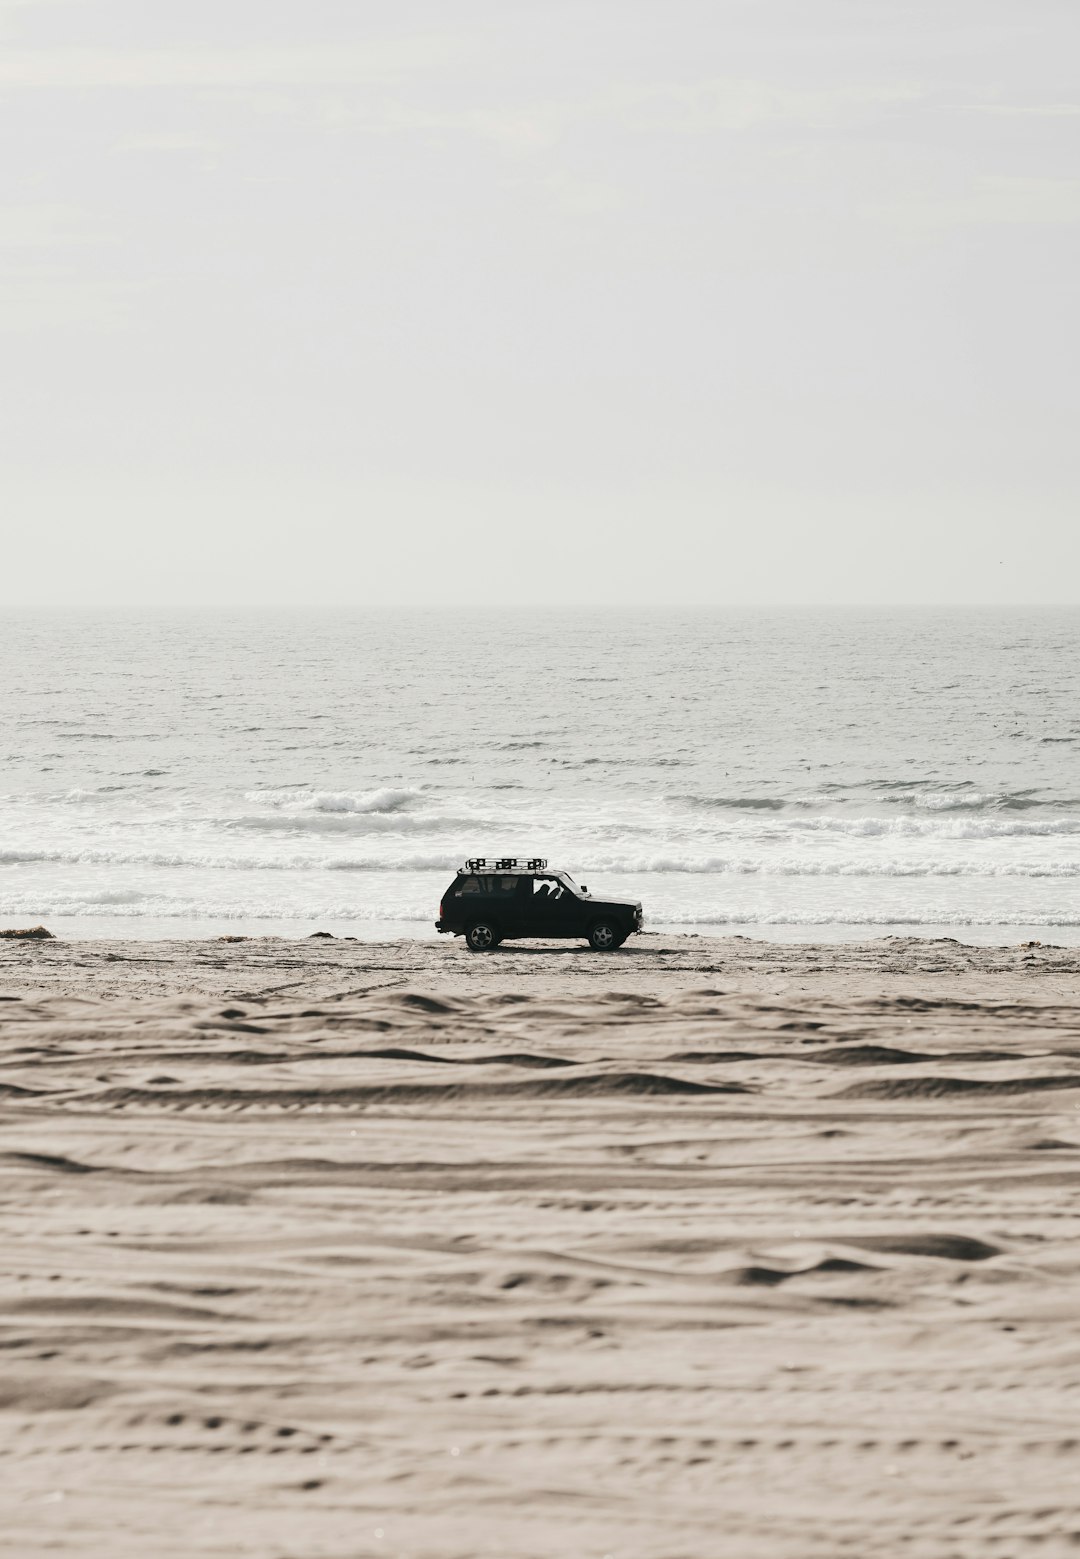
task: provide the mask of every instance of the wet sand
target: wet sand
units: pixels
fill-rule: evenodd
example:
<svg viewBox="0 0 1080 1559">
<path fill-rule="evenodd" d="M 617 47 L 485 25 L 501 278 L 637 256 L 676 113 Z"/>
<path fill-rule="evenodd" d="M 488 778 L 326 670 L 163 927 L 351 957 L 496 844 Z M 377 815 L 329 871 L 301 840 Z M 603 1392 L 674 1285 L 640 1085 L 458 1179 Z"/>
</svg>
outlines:
<svg viewBox="0 0 1080 1559">
<path fill-rule="evenodd" d="M 1065 1554 L 1080 1545 L 1080 949 L 980 948 L 910 939 L 815 947 L 644 936 L 616 954 L 510 947 L 480 958 L 451 943 L 0 943 L 1 1305 L 0 1551 L 19 1554 L 461 1559 L 607 1555 L 662 1559 Z"/>
</svg>

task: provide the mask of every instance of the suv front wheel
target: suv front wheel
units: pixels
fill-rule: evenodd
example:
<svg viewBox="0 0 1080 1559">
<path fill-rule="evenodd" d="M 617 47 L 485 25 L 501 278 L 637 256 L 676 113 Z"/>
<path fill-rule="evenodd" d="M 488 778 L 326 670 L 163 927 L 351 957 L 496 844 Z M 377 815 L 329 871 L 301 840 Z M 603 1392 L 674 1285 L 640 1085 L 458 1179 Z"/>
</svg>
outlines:
<svg viewBox="0 0 1080 1559">
<path fill-rule="evenodd" d="M 610 951 L 616 949 L 622 944 L 624 937 L 619 927 L 613 922 L 606 920 L 602 920 L 595 923 L 589 931 L 589 943 L 593 950 L 600 951 Z"/>
<path fill-rule="evenodd" d="M 497 933 L 490 923 L 481 921 L 470 925 L 466 932 L 466 941 L 469 948 L 474 952 L 486 952 L 497 946 L 500 939 Z"/>
</svg>

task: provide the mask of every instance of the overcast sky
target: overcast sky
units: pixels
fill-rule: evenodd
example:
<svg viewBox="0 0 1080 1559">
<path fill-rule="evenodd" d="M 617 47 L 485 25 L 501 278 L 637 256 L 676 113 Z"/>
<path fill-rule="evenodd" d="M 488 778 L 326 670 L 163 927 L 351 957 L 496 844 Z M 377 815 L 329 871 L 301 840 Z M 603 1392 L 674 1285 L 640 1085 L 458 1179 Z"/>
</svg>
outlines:
<svg viewBox="0 0 1080 1559">
<path fill-rule="evenodd" d="M 1080 602 L 1080 330 L 1080 6 L 1073 0 L 156 0 L 0 0 L 0 517 L 0 599 L 8 603 L 448 602 L 459 600 L 761 602 Z"/>
</svg>

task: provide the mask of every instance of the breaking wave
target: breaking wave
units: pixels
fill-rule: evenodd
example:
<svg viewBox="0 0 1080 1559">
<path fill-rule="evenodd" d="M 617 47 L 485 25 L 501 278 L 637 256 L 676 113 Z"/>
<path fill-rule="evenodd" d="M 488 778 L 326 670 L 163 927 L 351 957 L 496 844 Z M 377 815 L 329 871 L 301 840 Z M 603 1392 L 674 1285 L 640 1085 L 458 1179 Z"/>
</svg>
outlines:
<svg viewBox="0 0 1080 1559">
<path fill-rule="evenodd" d="M 887 835 L 964 840 L 969 839 L 999 839 L 1011 837 L 1071 837 L 1080 835 L 1080 816 L 1064 815 L 1059 817 L 1038 819 L 940 818 L 903 817 L 897 818 L 824 816 L 792 818 L 781 825 L 795 833 L 819 833 L 866 837 Z"/>
<path fill-rule="evenodd" d="M 743 796 L 715 796 L 691 794 L 673 794 L 666 798 L 671 803 L 701 810 L 769 811 L 776 812 L 850 803 L 865 805 L 868 801 L 889 806 L 904 806 L 927 812 L 986 812 L 1042 810 L 1051 812 L 1080 806 L 1080 798 L 1048 796 L 1036 790 L 982 792 L 967 784 L 948 787 L 935 782 L 898 782 L 878 781 L 866 786 L 836 786 L 817 793 L 792 795 L 787 797 L 749 795 Z"/>
<path fill-rule="evenodd" d="M 796 856 L 765 855 L 755 859 L 723 856 L 605 855 L 589 851 L 587 870 L 590 875 L 691 875 L 714 876 L 918 878 L 933 877 L 995 878 L 1000 877 L 1065 879 L 1080 877 L 1080 858 L 1041 861 L 962 858 L 953 860 L 862 857 L 816 861 Z M 78 850 L 0 849 L 0 865 L 57 864 L 110 867 L 124 866 L 240 872 L 453 873 L 465 854 L 454 850 L 396 856 L 340 856 L 294 855 L 274 857 L 173 852 L 97 849 Z M 581 855 L 578 849 L 563 852 L 567 859 Z"/>
<path fill-rule="evenodd" d="M 360 794 L 285 788 L 245 792 L 245 800 L 255 804 L 261 804 L 291 812 L 303 812 L 383 815 L 397 813 L 424 799 L 422 793 L 414 789 L 382 788 Z"/>
<path fill-rule="evenodd" d="M 788 803 L 783 799 L 772 797 L 712 797 L 689 795 L 678 795 L 668 798 L 674 802 L 683 804 L 692 808 L 713 809 L 779 811 L 784 810 Z"/>
<path fill-rule="evenodd" d="M 1026 810 L 1047 805 L 1046 800 L 1029 791 L 1012 793 L 980 793 L 958 788 L 954 790 L 901 789 L 888 791 L 875 796 L 875 800 L 894 805 L 906 805 L 932 811 L 954 811 Z M 1073 800 L 1067 805 L 1076 805 Z"/>
<path fill-rule="evenodd" d="M 219 826 L 227 829 L 282 833 L 403 834 L 485 830 L 495 826 L 474 818 L 457 818 L 428 814 L 414 814 L 406 812 L 356 812 L 343 809 L 339 812 L 327 811 L 317 813 L 288 811 L 276 814 L 248 814 L 226 820 Z"/>
</svg>

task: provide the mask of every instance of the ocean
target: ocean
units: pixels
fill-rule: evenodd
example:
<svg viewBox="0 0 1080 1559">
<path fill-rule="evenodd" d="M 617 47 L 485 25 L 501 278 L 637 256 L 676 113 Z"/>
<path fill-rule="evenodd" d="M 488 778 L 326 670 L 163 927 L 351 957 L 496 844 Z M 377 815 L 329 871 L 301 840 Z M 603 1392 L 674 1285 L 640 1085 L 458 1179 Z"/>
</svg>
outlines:
<svg viewBox="0 0 1080 1559">
<path fill-rule="evenodd" d="M 3 665 L 0 771 L 0 926 L 43 921 L 60 936 L 149 937 L 247 933 L 431 937 L 441 892 L 466 855 L 543 855 L 597 892 L 642 900 L 649 929 L 821 939 L 915 933 L 981 941 L 1080 940 L 1080 609 L 545 609 L 463 604 L 437 610 L 108 612 L 7 611 L 0 622 Z"/>
</svg>

